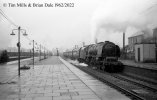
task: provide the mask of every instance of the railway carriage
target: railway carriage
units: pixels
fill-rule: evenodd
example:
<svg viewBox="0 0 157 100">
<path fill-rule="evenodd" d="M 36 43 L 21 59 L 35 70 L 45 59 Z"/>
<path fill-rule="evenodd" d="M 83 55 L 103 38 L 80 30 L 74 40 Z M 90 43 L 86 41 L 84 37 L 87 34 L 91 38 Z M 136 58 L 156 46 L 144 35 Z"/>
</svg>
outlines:
<svg viewBox="0 0 157 100">
<path fill-rule="evenodd" d="M 72 59 L 76 60 L 77 59 L 79 58 L 79 48 L 76 48 L 72 50 Z"/>
</svg>

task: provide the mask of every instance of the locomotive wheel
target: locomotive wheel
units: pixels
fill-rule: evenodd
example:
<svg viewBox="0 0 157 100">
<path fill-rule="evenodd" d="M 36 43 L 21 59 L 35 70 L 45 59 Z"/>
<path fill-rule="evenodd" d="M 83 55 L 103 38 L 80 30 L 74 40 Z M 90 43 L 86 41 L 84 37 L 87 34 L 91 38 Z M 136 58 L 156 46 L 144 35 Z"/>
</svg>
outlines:
<svg viewBox="0 0 157 100">
<path fill-rule="evenodd" d="M 114 72 L 114 67 L 111 65 L 107 65 L 109 66 L 105 66 L 105 71 L 108 72 Z"/>
<path fill-rule="evenodd" d="M 91 66 L 94 65 L 93 58 L 91 58 L 90 63 Z"/>
<path fill-rule="evenodd" d="M 102 71 L 106 71 L 105 67 L 102 67 Z"/>
<path fill-rule="evenodd" d="M 110 72 L 114 72 L 115 70 L 115 66 L 112 66 L 111 64 L 110 68 Z"/>
<path fill-rule="evenodd" d="M 100 70 L 100 65 L 97 65 L 97 70 Z"/>
<path fill-rule="evenodd" d="M 99 66 L 99 70 L 102 70 L 102 68 L 103 67 Z"/>
</svg>

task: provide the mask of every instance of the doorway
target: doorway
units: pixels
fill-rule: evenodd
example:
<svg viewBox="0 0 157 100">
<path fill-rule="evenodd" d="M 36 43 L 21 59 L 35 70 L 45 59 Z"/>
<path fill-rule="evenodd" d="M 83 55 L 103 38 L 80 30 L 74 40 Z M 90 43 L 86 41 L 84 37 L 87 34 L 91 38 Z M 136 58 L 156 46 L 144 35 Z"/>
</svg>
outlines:
<svg viewBox="0 0 157 100">
<path fill-rule="evenodd" d="M 138 48 L 138 62 L 140 62 L 140 48 Z"/>
</svg>

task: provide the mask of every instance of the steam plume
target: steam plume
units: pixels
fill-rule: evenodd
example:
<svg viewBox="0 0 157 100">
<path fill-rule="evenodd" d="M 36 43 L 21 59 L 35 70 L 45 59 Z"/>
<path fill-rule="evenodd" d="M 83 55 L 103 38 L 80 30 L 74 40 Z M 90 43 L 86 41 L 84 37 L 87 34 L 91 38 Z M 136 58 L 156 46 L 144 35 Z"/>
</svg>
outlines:
<svg viewBox="0 0 157 100">
<path fill-rule="evenodd" d="M 104 33 L 102 34 L 106 33 L 106 35 L 111 35 L 107 33 L 119 33 L 126 32 L 128 28 L 128 27 L 132 27 L 138 29 L 138 30 L 142 30 L 151 29 L 157 26 L 157 1 L 155 0 L 104 0 L 102 4 L 95 12 L 92 19 L 92 38 L 94 42 L 98 34 Z M 102 31 L 103 29 L 103 32 Z"/>
</svg>

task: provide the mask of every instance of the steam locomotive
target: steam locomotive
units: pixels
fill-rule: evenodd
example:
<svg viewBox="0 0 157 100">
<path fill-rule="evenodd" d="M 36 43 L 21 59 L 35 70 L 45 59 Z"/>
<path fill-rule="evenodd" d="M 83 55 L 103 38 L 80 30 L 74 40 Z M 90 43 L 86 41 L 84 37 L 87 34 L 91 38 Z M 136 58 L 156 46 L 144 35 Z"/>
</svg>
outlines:
<svg viewBox="0 0 157 100">
<path fill-rule="evenodd" d="M 120 58 L 120 48 L 119 46 L 114 44 L 115 43 L 108 41 L 104 41 L 106 42 L 101 42 L 96 44 L 92 44 L 87 46 L 76 49 L 72 49 L 74 50 L 64 52 L 63 55 L 66 57 L 68 57 L 72 59 L 76 59 L 80 62 L 86 63 L 91 66 L 93 66 L 97 69 L 103 70 L 109 72 L 118 72 L 123 70 L 123 64 L 119 61 L 118 60 L 119 56 Z"/>
</svg>

